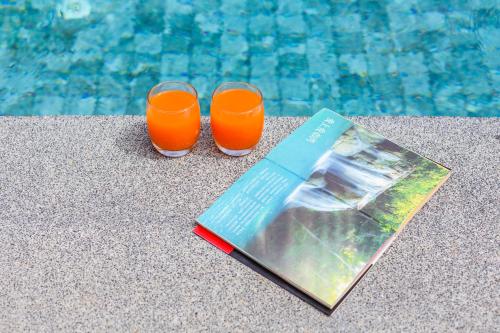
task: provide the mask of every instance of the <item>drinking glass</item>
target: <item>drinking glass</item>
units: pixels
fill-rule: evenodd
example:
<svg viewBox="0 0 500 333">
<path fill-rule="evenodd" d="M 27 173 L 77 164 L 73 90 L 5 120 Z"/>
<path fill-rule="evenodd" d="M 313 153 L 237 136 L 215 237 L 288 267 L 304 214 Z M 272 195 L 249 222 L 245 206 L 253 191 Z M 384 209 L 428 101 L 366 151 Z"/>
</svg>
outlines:
<svg viewBox="0 0 500 333">
<path fill-rule="evenodd" d="M 190 151 L 198 139 L 200 132 L 200 110 L 197 93 L 194 87 L 187 83 L 181 82 L 169 81 L 160 83 L 153 87 L 149 92 L 147 96 L 147 104 L 146 117 L 148 130 L 151 141 L 156 150 L 165 156 L 172 157 L 178 157 L 183 156 Z"/>
<path fill-rule="evenodd" d="M 212 98 L 210 112 L 210 118 L 212 134 L 217 147 L 224 153 L 231 156 L 242 156 L 251 152 L 258 143 L 261 137 L 264 126 L 264 107 L 262 94 L 258 88 L 252 84 L 241 82 L 227 82 L 219 85 L 212 94 Z"/>
</svg>

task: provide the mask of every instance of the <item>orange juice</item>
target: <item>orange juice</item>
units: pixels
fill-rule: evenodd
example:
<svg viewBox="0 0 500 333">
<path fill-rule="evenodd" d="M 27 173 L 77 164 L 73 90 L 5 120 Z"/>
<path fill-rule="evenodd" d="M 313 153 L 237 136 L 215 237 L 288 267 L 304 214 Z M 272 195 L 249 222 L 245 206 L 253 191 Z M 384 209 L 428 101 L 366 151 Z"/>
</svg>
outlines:
<svg viewBox="0 0 500 333">
<path fill-rule="evenodd" d="M 238 151 L 252 148 L 259 142 L 264 126 L 264 109 L 262 97 L 258 91 L 257 92 L 241 88 L 233 88 L 214 93 L 211 105 L 211 128 L 214 139 L 218 146 L 226 149 Z"/>
<path fill-rule="evenodd" d="M 200 108 L 198 103 L 197 96 L 186 91 L 178 90 L 167 90 L 148 97 L 148 102 L 146 114 L 149 135 L 153 143 L 158 149 L 170 151 L 180 151 L 190 149 L 196 142 L 200 132 Z"/>
</svg>

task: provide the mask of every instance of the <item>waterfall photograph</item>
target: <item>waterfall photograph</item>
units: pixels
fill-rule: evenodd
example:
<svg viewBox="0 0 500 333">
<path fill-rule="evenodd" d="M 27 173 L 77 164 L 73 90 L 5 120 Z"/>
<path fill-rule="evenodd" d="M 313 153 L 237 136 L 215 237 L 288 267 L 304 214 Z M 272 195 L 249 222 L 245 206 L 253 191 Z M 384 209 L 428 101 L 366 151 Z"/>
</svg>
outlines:
<svg viewBox="0 0 500 333">
<path fill-rule="evenodd" d="M 260 260 L 268 267 L 275 267 L 280 275 L 290 277 L 293 283 L 316 295 L 324 295 L 324 299 L 338 299 L 384 243 L 397 231 L 448 173 L 447 169 L 380 136 L 357 125 L 353 125 L 338 138 L 332 147 L 318 159 L 309 178 L 295 188 L 284 201 L 282 210 L 265 229 L 258 233 L 244 250 Z"/>
</svg>

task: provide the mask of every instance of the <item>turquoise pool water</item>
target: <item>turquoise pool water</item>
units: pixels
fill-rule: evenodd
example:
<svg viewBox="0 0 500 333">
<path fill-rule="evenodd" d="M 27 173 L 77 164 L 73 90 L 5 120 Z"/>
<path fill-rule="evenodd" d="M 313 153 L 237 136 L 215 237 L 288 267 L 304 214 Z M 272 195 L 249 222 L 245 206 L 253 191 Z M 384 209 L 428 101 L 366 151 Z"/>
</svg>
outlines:
<svg viewBox="0 0 500 333">
<path fill-rule="evenodd" d="M 252 0 L 222 0 L 200 1 L 173 0 L 155 1 L 67 0 L 51 1 L 0 0 L 0 115 L 119 114 L 144 114 L 146 91 L 158 81 L 179 80 L 191 82 L 199 92 L 203 113 L 208 114 L 210 93 L 221 81 L 250 81 L 263 91 L 267 115 L 309 115 L 323 106 L 328 106 L 345 115 L 413 115 L 500 116 L 500 1 L 431 0 L 339 1 L 300 0 L 278 1 Z"/>
</svg>

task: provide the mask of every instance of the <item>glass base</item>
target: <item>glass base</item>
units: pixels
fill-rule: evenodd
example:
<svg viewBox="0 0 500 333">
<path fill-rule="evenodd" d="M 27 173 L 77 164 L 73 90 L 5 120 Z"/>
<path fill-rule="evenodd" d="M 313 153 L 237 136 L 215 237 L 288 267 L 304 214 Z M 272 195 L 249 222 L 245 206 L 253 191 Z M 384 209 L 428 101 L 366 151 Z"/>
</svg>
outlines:
<svg viewBox="0 0 500 333">
<path fill-rule="evenodd" d="M 237 150 L 233 150 L 225 148 L 216 143 L 216 144 L 220 151 L 227 155 L 237 157 L 246 155 L 250 153 L 254 148 L 255 147 L 247 148 L 249 149 Z"/>
<path fill-rule="evenodd" d="M 168 157 L 181 157 L 185 155 L 191 151 L 191 149 L 188 149 L 176 151 L 171 151 L 159 148 L 158 146 L 153 143 L 152 143 L 156 150 L 161 154 Z"/>
</svg>

